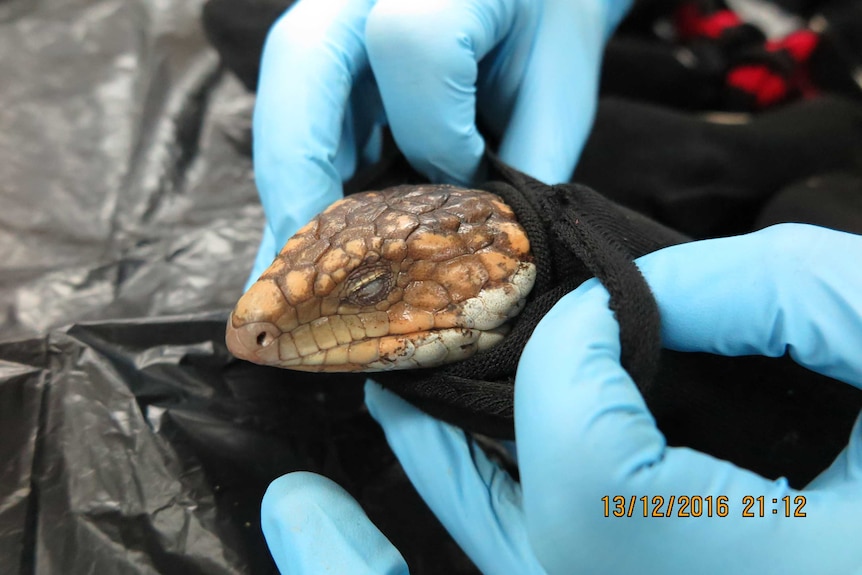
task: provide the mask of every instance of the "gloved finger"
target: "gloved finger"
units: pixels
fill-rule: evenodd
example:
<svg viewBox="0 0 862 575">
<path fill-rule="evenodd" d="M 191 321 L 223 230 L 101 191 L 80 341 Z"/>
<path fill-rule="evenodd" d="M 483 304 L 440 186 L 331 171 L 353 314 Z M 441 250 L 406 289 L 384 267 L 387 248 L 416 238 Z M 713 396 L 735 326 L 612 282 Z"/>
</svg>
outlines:
<svg viewBox="0 0 862 575">
<path fill-rule="evenodd" d="M 821 490 L 833 489 L 851 482 L 862 483 L 862 414 L 861 412 L 852 429 L 847 447 L 838 455 L 833 463 L 806 486 L 806 490 L 816 489 Z"/>
<path fill-rule="evenodd" d="M 367 405 L 371 414 L 383 428 L 389 443 L 415 488 L 451 535 L 483 573 L 542 573 L 526 539 L 520 505 L 520 487 L 508 474 L 489 459 L 464 431 L 427 415 L 372 381 L 367 381 L 365 389 Z"/>
<path fill-rule="evenodd" d="M 576 564 L 588 572 L 633 573 L 762 573 L 766 567 L 783 574 L 815 573 L 825 560 L 845 571 L 862 561 L 862 552 L 855 540 L 862 503 L 858 484 L 852 489 L 806 493 L 805 519 L 777 514 L 785 500 L 794 504 L 800 493 L 789 488 L 785 479 L 773 481 L 704 454 L 684 448 L 668 448 L 633 381 L 620 364 L 619 330 L 603 286 L 594 280 L 561 299 L 539 324 L 522 354 L 517 376 L 515 414 L 525 518 L 533 551 L 549 573 L 566 573 Z M 672 501 L 683 496 L 701 497 L 701 516 L 683 518 Z M 762 497 L 769 510 L 752 521 L 742 515 L 746 498 Z M 616 496 L 624 497 L 623 517 L 604 515 L 603 497 L 609 503 Z M 728 507 L 722 516 L 716 506 L 723 500 Z M 626 541 L 626 553 L 618 553 L 619 541 Z M 651 514 L 656 507 L 663 516 L 660 520 Z M 654 498 L 661 497 L 664 504 L 657 506 Z"/>
<path fill-rule="evenodd" d="M 361 35 L 373 0 L 317 0 L 299 2 L 274 25 L 267 38 L 261 62 L 261 70 L 253 121 L 255 175 L 262 202 L 277 245 L 281 245 L 299 228 L 342 195 L 342 178 L 348 176 L 355 167 L 356 150 L 352 135 L 343 133 L 357 122 L 348 115 L 351 91 L 355 83 L 369 69 Z"/>
<path fill-rule="evenodd" d="M 372 10 L 365 29 L 367 49 L 393 135 L 400 149 L 414 167 L 434 181 L 464 184 L 472 183 L 486 145 L 476 127 L 476 85 L 479 62 L 511 29 L 525 3 L 514 0 L 436 0 L 421 2 L 401 0 L 380 0 Z"/>
<path fill-rule="evenodd" d="M 243 292 L 247 291 L 251 286 L 273 262 L 274 257 L 278 253 L 279 249 L 276 244 L 275 237 L 268 222 L 264 226 L 262 238 L 251 272 L 247 280 Z"/>
<path fill-rule="evenodd" d="M 501 159 L 518 169 L 548 183 L 568 182 L 589 133 L 595 113 L 598 94 L 599 71 L 605 40 L 605 22 L 608 18 L 606 2 L 573 2 L 569 0 L 550 0 L 544 3 L 544 10 L 509 123 L 499 149 Z"/>
<path fill-rule="evenodd" d="M 374 96 L 375 89 L 367 84 L 373 84 L 373 80 L 364 77 L 359 80 L 360 88 L 368 88 L 355 91 L 351 98 L 351 103 L 346 112 L 342 143 L 334 159 L 333 164 L 345 180 L 352 175 L 358 163 L 373 164 L 380 160 L 382 149 L 382 124 L 370 114 L 354 115 L 350 111 L 362 106 L 367 110 L 380 109 L 379 99 Z M 275 219 L 271 218 L 265 225 L 263 235 L 253 267 L 245 286 L 246 292 L 273 261 L 285 242 L 276 240 L 271 223 Z M 301 220 L 307 223 L 316 213 L 308 215 L 306 220 L 304 214 L 314 208 L 314 203 L 303 208 L 300 203 L 299 207 L 295 206 L 290 226 Z M 367 142 L 362 150 L 356 150 L 352 142 Z M 284 233 L 292 234 L 295 230 L 285 229 Z M 284 193 L 290 195 L 290 189 L 287 185 Z M 357 158 L 357 154 L 361 154 L 361 158 Z"/>
<path fill-rule="evenodd" d="M 781 224 L 747 235 L 679 245 L 640 258 L 637 262 L 653 290 L 661 313 L 663 345 L 679 351 L 700 351 L 729 356 L 758 354 L 775 357 L 789 353 L 795 361 L 820 373 L 862 388 L 862 303 L 862 266 L 847 254 L 862 254 L 862 236 L 803 224 Z"/>
<path fill-rule="evenodd" d="M 272 482 L 263 498 L 261 509 L 261 524 L 267 543 L 281 575 L 298 574 L 318 575 L 324 573 L 343 573 L 377 575 L 383 573 L 395 575 L 408 573 L 406 562 L 397 550 L 371 522 L 359 505 L 345 490 L 327 478 L 308 472 L 293 472 Z"/>
</svg>

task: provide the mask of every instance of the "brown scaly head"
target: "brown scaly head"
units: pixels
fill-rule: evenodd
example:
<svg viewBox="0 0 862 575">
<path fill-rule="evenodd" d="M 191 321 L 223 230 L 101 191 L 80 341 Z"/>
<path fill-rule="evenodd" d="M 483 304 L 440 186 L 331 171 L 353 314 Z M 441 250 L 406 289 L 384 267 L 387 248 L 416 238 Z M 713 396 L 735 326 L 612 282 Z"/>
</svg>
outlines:
<svg viewBox="0 0 862 575">
<path fill-rule="evenodd" d="M 227 324 L 226 342 L 233 355 L 256 363 L 306 371 L 375 371 L 435 366 L 463 359 L 500 341 L 508 330 L 507 322 L 521 311 L 536 277 L 527 234 L 517 222 L 514 213 L 498 196 L 484 191 L 437 185 L 405 186 L 351 195 L 331 205 L 294 235 L 261 278 L 241 297 Z"/>
</svg>

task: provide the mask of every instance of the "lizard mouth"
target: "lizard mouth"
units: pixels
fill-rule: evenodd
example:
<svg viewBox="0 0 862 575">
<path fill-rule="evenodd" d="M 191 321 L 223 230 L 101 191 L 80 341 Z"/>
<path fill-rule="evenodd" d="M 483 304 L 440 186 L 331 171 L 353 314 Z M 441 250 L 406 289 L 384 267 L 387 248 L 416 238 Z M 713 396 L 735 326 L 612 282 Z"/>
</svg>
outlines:
<svg viewBox="0 0 862 575">
<path fill-rule="evenodd" d="M 225 341 L 233 356 L 258 364 L 311 372 L 375 372 L 426 367 L 459 361 L 498 344 L 509 331 L 508 323 L 486 330 L 456 327 L 404 334 L 367 337 L 322 348 L 319 342 L 311 344 L 302 329 L 283 334 L 273 323 L 257 322 L 234 327 L 229 319 Z M 311 323 L 319 325 L 328 321 L 329 317 L 323 317 Z M 309 325 L 305 326 L 309 332 L 316 326 Z"/>
</svg>

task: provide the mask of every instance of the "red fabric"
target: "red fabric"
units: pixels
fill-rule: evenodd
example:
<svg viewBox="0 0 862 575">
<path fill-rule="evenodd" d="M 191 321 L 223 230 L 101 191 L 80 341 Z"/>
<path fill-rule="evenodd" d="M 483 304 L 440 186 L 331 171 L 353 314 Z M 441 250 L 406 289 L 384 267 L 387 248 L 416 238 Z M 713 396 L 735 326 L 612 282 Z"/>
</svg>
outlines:
<svg viewBox="0 0 862 575">
<path fill-rule="evenodd" d="M 818 89 L 811 80 L 807 63 L 819 42 L 819 36 L 811 30 L 798 30 L 781 39 L 767 41 L 754 51 L 753 58 L 745 57 L 748 62 L 731 68 L 726 74 L 726 85 L 751 95 L 759 109 L 773 106 L 793 96 L 800 94 L 804 97 L 812 97 L 818 93 Z M 707 14 L 703 12 L 695 2 L 685 2 L 679 6 L 675 14 L 676 29 L 681 41 L 688 41 L 695 38 L 720 39 L 726 31 L 744 24 L 738 15 L 731 10 L 723 9 Z M 789 76 L 779 74 L 789 56 L 791 67 Z M 777 65 L 779 71 L 773 71 Z"/>
<path fill-rule="evenodd" d="M 727 75 L 726 82 L 728 86 L 744 91 L 754 96 L 757 108 L 764 108 L 775 105 L 790 96 L 792 89 L 805 98 L 814 97 L 819 91 L 811 80 L 807 64 L 819 41 L 819 36 L 811 30 L 799 30 L 781 39 L 767 41 L 763 48 L 770 53 L 784 52 L 792 58 L 794 67 L 791 76 L 786 79 L 772 71 L 767 64 L 744 64 L 731 69 Z"/>
<path fill-rule="evenodd" d="M 771 40 L 767 42 L 765 47 L 767 51 L 774 52 L 781 50 L 786 50 L 796 62 L 803 62 L 808 60 L 819 42 L 819 36 L 814 32 L 810 30 L 798 30 L 779 40 Z"/>
<path fill-rule="evenodd" d="M 727 85 L 754 95 L 758 108 L 766 108 L 779 102 L 788 95 L 788 86 L 783 78 L 769 70 L 767 66 L 759 64 L 738 66 L 730 71 L 727 77 Z"/>
<path fill-rule="evenodd" d="M 811 79 L 808 61 L 819 43 L 821 36 L 810 30 L 801 30 L 788 35 L 781 43 L 781 48 L 787 51 L 798 64 L 792 79 L 793 84 L 803 97 L 808 98 L 816 96 L 820 91 Z"/>
<path fill-rule="evenodd" d="M 704 36 L 715 39 L 719 37 L 723 32 L 729 28 L 740 26 L 742 23 L 741 19 L 733 12 L 729 10 L 724 10 L 715 13 L 702 21 L 701 28 Z"/>
<path fill-rule="evenodd" d="M 703 14 L 694 3 L 685 3 L 680 6 L 676 13 L 675 21 L 677 32 L 682 40 L 687 40 L 697 37 L 704 37 L 712 39 L 717 39 L 728 29 L 742 24 L 741 19 L 733 12 L 729 10 L 722 10 L 709 14 Z"/>
</svg>

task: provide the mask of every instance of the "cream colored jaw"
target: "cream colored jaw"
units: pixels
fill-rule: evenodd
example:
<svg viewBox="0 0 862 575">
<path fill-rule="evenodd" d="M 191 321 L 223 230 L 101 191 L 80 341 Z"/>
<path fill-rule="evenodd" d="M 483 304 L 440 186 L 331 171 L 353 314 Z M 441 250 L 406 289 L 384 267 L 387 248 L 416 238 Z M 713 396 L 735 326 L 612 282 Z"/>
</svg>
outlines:
<svg viewBox="0 0 862 575">
<path fill-rule="evenodd" d="M 508 331 L 508 326 L 501 326 L 497 329 L 486 331 L 461 328 L 453 328 L 415 334 L 374 338 L 339 346 L 277 363 L 279 367 L 303 371 L 372 372 L 429 367 L 461 360 L 499 343 Z"/>
<path fill-rule="evenodd" d="M 409 333 L 392 334 L 385 311 L 357 316 L 325 316 L 299 326 L 278 338 L 278 366 L 295 370 L 316 371 L 381 371 L 435 366 L 460 360 L 499 343 L 508 331 L 506 322 L 520 313 L 535 280 L 535 264 L 522 262 L 508 283 L 485 290 L 460 304 L 459 327 L 440 327 L 428 326 Z"/>
</svg>

